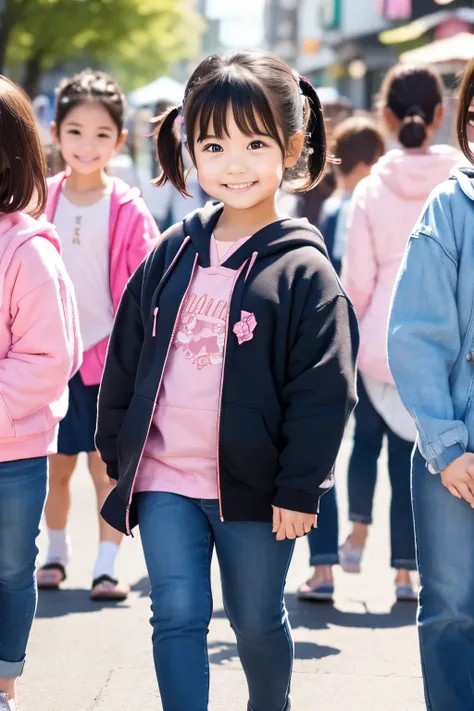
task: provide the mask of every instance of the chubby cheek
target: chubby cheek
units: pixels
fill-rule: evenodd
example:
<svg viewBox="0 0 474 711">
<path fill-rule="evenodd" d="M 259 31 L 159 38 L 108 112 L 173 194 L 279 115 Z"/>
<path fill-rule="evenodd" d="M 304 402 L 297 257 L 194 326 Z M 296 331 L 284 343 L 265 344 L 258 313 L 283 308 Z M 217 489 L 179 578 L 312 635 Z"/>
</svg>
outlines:
<svg viewBox="0 0 474 711">
<path fill-rule="evenodd" d="M 219 167 L 215 164 L 212 164 L 205 160 L 200 160 L 196 157 L 196 167 L 198 174 L 200 184 L 204 191 L 212 195 L 212 191 L 221 186 Z"/>
</svg>

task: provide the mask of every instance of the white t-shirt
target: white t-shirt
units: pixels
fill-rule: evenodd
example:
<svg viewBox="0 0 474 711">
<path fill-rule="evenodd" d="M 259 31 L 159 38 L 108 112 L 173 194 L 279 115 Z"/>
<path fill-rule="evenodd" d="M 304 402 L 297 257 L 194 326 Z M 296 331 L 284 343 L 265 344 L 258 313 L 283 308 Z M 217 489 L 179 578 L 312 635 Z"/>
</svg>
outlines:
<svg viewBox="0 0 474 711">
<path fill-rule="evenodd" d="M 85 351 L 89 349 L 111 334 L 114 318 L 114 312 L 109 279 L 109 254 L 110 250 L 109 227 L 111 196 L 106 195 L 92 205 L 85 207 L 75 206 L 61 193 L 54 218 L 55 225 L 61 241 L 63 257 L 67 270 L 74 285 L 78 307 L 80 328 Z"/>
</svg>

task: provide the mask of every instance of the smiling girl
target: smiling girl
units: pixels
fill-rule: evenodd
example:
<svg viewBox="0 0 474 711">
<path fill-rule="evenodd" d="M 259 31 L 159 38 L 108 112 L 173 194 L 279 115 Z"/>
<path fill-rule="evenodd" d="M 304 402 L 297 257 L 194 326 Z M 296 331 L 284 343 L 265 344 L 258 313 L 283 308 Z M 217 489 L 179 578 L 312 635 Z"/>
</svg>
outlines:
<svg viewBox="0 0 474 711">
<path fill-rule="evenodd" d="M 60 236 L 65 264 L 73 282 L 78 303 L 80 327 L 85 350 L 83 367 L 69 382 L 70 401 L 68 414 L 60 424 L 58 454 L 50 457 L 50 486 L 46 509 L 49 538 L 49 548 L 45 564 L 38 573 L 39 587 L 57 589 L 65 578 L 70 552 L 67 524 L 70 505 L 70 481 L 80 452 L 87 453 L 89 471 L 94 483 L 99 509 L 111 489 L 105 467 L 94 445 L 98 391 L 115 312 L 128 279 L 154 245 L 159 235 L 156 225 L 137 189 L 131 188 L 121 180 L 108 178 L 105 168 L 112 157 L 121 147 L 128 136 L 124 126 L 125 102 L 119 86 L 105 73 L 87 70 L 61 84 L 58 91 L 53 135 L 69 168 L 49 181 L 46 215 L 55 225 Z M 121 536 L 101 519 L 99 553 L 93 573 L 92 599 L 124 600 L 129 588 L 117 582 L 114 567 Z"/>
<path fill-rule="evenodd" d="M 330 265 L 321 235 L 305 220 L 294 220 L 279 214 L 275 200 L 284 175 L 298 166 L 303 191 L 317 184 L 327 159 L 322 110 L 315 89 L 276 56 L 257 51 L 210 57 L 200 64 L 188 83 L 183 104 L 164 113 L 159 124 L 158 155 L 162 170 L 159 185 L 168 181 L 185 193 L 182 147 L 174 121 L 183 117 L 187 145 L 203 190 L 220 202 L 196 211 L 166 232 L 161 243 L 129 281 L 114 325 L 99 400 L 97 443 L 111 477 L 119 480 L 102 509 L 107 522 L 127 534 L 138 522 L 151 584 L 154 657 L 164 711 L 206 711 L 208 707 L 209 668 L 206 635 L 212 612 L 210 566 L 214 548 L 220 565 L 225 609 L 237 637 L 238 650 L 248 683 L 251 711 L 285 711 L 290 708 L 289 694 L 294 650 L 282 592 L 296 539 L 308 533 L 314 525 L 320 496 L 332 486 L 332 471 L 347 419 L 355 403 L 354 363 L 358 339 L 355 315 Z"/>
</svg>

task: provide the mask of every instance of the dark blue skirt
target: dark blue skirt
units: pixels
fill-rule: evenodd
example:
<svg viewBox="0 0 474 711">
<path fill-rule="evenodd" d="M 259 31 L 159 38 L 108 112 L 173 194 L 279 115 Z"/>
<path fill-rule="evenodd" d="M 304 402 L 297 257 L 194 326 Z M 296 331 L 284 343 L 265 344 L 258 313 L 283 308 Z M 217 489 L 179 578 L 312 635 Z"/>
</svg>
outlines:
<svg viewBox="0 0 474 711">
<path fill-rule="evenodd" d="M 76 455 L 83 452 L 92 452 L 96 451 L 94 440 L 97 416 L 97 402 L 99 389 L 99 385 L 85 386 L 79 372 L 69 381 L 69 407 L 66 416 L 60 423 L 58 441 L 58 453 L 65 455 Z"/>
</svg>

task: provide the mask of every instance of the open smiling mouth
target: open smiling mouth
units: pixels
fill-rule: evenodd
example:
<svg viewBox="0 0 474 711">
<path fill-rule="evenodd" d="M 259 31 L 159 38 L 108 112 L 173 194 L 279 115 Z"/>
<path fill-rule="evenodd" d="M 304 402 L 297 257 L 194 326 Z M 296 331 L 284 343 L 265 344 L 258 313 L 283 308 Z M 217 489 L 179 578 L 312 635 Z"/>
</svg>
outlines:
<svg viewBox="0 0 474 711">
<path fill-rule="evenodd" d="M 89 164 L 93 163 L 99 159 L 97 158 L 88 158 L 79 156 L 75 156 L 75 159 L 80 162 L 84 164 Z"/>
<path fill-rule="evenodd" d="M 253 187 L 253 186 L 257 184 L 257 181 L 250 181 L 252 182 L 240 183 L 228 184 L 224 184 L 224 188 L 225 187 L 236 192 L 240 192 L 245 191 Z"/>
</svg>

